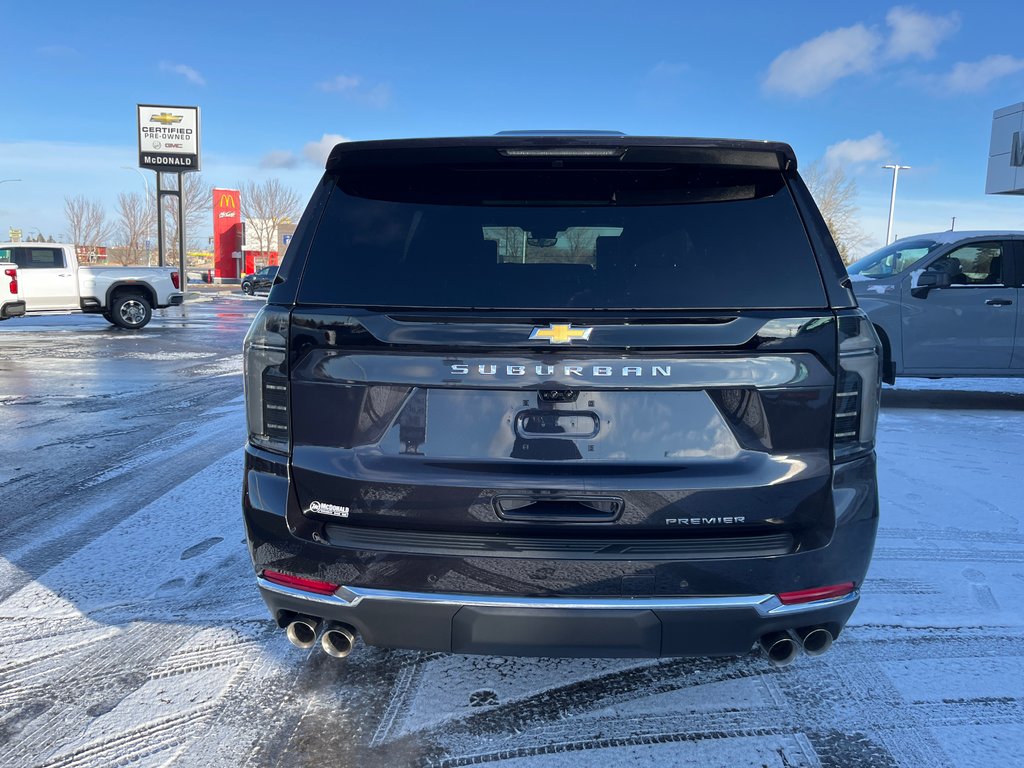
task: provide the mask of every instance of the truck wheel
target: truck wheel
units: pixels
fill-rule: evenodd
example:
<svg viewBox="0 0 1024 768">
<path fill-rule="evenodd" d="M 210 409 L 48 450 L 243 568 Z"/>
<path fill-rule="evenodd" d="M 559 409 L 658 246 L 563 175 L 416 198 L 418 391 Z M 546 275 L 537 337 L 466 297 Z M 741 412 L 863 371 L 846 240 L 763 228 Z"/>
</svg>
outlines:
<svg viewBox="0 0 1024 768">
<path fill-rule="evenodd" d="M 152 316 L 152 310 L 148 302 L 143 296 L 136 294 L 123 294 L 116 297 L 113 302 L 110 313 L 112 323 L 120 327 L 128 329 L 139 329 L 147 325 Z"/>
</svg>

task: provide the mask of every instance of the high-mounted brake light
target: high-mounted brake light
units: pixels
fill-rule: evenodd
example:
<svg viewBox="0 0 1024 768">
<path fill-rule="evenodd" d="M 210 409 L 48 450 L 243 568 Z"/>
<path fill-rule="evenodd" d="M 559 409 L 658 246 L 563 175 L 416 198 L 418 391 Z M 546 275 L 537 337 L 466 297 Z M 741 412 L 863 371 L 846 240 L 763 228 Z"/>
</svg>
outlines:
<svg viewBox="0 0 1024 768">
<path fill-rule="evenodd" d="M 9 290 L 12 295 L 16 295 L 18 291 L 17 270 L 13 268 L 9 268 L 4 271 L 5 276 L 10 277 Z"/>
<path fill-rule="evenodd" d="M 262 578 L 273 583 L 321 595 L 330 595 L 337 591 L 340 585 L 332 583 L 288 575 L 283 573 L 268 570 L 262 572 Z"/>
<path fill-rule="evenodd" d="M 854 590 L 854 582 L 846 582 L 840 584 L 782 593 L 778 595 L 779 600 L 786 605 L 798 604 L 846 596 Z"/>
<path fill-rule="evenodd" d="M 507 157 L 533 157 L 556 158 L 591 157 L 621 157 L 625 150 L 618 147 L 587 147 L 571 148 L 553 147 L 551 148 L 511 148 L 499 149 L 499 153 Z"/>
</svg>

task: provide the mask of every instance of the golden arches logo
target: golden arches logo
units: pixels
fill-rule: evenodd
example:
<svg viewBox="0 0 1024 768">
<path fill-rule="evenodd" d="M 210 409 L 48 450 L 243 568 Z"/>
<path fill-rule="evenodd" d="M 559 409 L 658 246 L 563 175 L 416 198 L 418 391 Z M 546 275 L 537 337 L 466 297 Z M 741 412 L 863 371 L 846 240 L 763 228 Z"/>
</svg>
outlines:
<svg viewBox="0 0 1024 768">
<path fill-rule="evenodd" d="M 237 208 L 237 204 L 235 199 L 232 195 L 224 193 L 220 197 L 217 206 L 219 208 Z"/>
</svg>

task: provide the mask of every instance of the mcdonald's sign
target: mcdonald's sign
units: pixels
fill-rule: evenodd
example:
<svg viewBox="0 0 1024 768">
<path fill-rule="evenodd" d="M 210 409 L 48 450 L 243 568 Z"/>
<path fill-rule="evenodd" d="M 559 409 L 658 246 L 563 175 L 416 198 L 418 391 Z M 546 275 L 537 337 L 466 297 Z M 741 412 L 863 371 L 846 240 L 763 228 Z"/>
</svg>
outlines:
<svg viewBox="0 0 1024 768">
<path fill-rule="evenodd" d="M 215 265 L 216 274 L 220 277 L 240 277 L 236 255 L 241 256 L 240 194 L 238 190 L 214 188 L 212 192 Z"/>
</svg>

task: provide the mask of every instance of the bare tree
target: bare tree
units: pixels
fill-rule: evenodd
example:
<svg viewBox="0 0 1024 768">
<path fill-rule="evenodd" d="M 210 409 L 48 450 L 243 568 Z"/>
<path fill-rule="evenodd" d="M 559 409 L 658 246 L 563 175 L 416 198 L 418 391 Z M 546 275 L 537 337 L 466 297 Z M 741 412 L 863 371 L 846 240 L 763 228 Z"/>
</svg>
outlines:
<svg viewBox="0 0 1024 768">
<path fill-rule="evenodd" d="M 185 221 L 186 247 L 200 243 L 202 239 L 196 238 L 196 234 L 204 224 L 204 218 L 210 211 L 212 204 L 212 187 L 205 182 L 200 173 L 183 173 L 182 177 L 183 181 L 183 209 Z M 164 199 L 165 213 L 165 243 L 166 263 L 176 263 L 177 257 L 178 229 L 179 225 L 178 219 L 177 202 L 171 195 Z"/>
<path fill-rule="evenodd" d="M 596 240 L 596 236 L 593 231 L 585 227 L 569 227 L 565 232 L 565 238 L 568 245 L 569 254 L 569 261 L 573 263 L 591 263 Z"/>
<path fill-rule="evenodd" d="M 204 219 L 210 212 L 212 205 L 212 186 L 206 183 L 200 173 L 187 173 L 183 175 L 184 181 L 184 194 L 183 205 L 187 237 L 192 238 L 192 242 L 196 242 L 195 237 L 200 228 L 206 223 Z M 175 227 L 174 231 L 175 243 L 177 236 L 177 214 L 175 209 L 174 217 Z"/>
<path fill-rule="evenodd" d="M 261 183 L 249 181 L 239 185 L 241 213 L 245 220 L 246 231 L 258 245 L 259 252 L 268 252 L 276 249 L 276 234 L 280 225 L 296 220 L 300 213 L 300 198 L 295 191 L 282 185 L 277 179 L 270 179 Z"/>
<path fill-rule="evenodd" d="M 485 239 L 495 241 L 497 245 L 499 263 L 521 262 L 525 257 L 524 244 L 525 246 L 524 234 L 521 228 L 512 226 L 504 227 L 488 227 L 484 229 Z"/>
<path fill-rule="evenodd" d="M 120 193 L 118 197 L 117 220 L 119 244 L 123 247 L 118 249 L 117 256 L 123 264 L 139 264 L 146 260 L 145 241 L 153 228 L 154 213 L 147 199 L 139 193 Z"/>
<path fill-rule="evenodd" d="M 69 229 L 69 240 L 76 245 L 95 246 L 104 245 L 112 238 L 114 230 L 113 224 L 107 220 L 106 214 L 102 204 L 97 200 L 90 200 L 82 195 L 72 197 L 65 197 L 65 215 Z"/>
<path fill-rule="evenodd" d="M 855 201 L 857 191 L 856 182 L 848 177 L 841 167 L 827 167 L 820 161 L 815 161 L 804 171 L 802 175 L 824 218 L 844 262 L 849 264 L 857 255 L 856 251 L 868 243 L 871 239 L 862 229 L 857 218 L 858 210 Z"/>
</svg>

